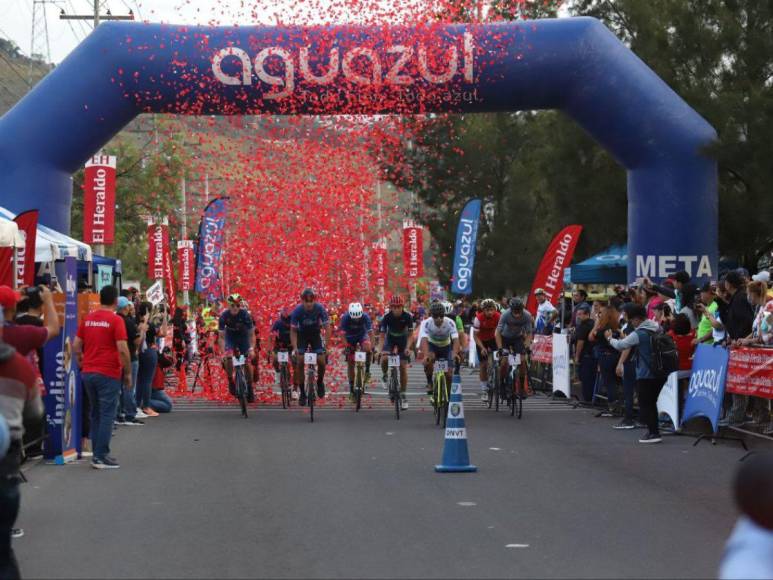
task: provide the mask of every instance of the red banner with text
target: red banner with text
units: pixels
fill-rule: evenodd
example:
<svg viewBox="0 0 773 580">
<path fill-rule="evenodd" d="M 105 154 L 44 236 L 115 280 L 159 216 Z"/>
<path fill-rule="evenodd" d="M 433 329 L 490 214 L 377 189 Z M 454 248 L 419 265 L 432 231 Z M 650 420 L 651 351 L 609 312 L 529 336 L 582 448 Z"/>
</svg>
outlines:
<svg viewBox="0 0 773 580">
<path fill-rule="evenodd" d="M 423 276 L 423 227 L 407 219 L 403 224 L 403 240 L 404 272 L 405 276 L 410 279 L 415 279 Z"/>
<path fill-rule="evenodd" d="M 376 245 L 373 250 L 372 255 L 372 264 L 373 280 L 377 290 L 386 290 L 388 283 L 388 258 L 386 248 L 380 245 Z"/>
<path fill-rule="evenodd" d="M 39 210 L 29 210 L 17 215 L 14 220 L 23 236 L 25 241 L 24 247 L 16 249 L 16 278 L 19 285 L 31 286 L 34 284 L 35 272 L 35 252 Z"/>
<path fill-rule="evenodd" d="M 98 155 L 87 161 L 84 172 L 84 203 L 83 214 L 84 218 L 83 233 L 83 241 L 88 244 L 114 244 L 115 218 L 116 156 Z"/>
<path fill-rule="evenodd" d="M 165 218 L 161 223 L 149 222 L 148 231 L 149 250 L 148 255 L 148 271 L 147 276 L 152 280 L 163 280 L 164 289 L 168 304 L 173 311 L 176 306 L 176 294 L 168 226 L 168 222 Z"/>
<path fill-rule="evenodd" d="M 194 242 L 191 240 L 183 240 L 177 242 L 178 274 L 178 278 L 181 291 L 188 291 L 193 290 L 195 261 L 194 250 Z"/>
<path fill-rule="evenodd" d="M 552 335 L 535 335 L 531 344 L 531 360 L 538 363 L 552 364 L 553 340 Z"/>
<path fill-rule="evenodd" d="M 570 225 L 559 232 L 548 247 L 537 271 L 527 302 L 526 307 L 529 312 L 536 316 L 536 299 L 534 295 L 535 290 L 539 288 L 543 289 L 550 302 L 555 306 L 559 300 L 563 284 L 564 269 L 570 265 L 582 229 L 581 225 Z"/>
<path fill-rule="evenodd" d="M 730 351 L 728 371 L 726 382 L 726 391 L 732 393 L 773 399 L 773 350 L 762 348 L 737 348 Z"/>
</svg>

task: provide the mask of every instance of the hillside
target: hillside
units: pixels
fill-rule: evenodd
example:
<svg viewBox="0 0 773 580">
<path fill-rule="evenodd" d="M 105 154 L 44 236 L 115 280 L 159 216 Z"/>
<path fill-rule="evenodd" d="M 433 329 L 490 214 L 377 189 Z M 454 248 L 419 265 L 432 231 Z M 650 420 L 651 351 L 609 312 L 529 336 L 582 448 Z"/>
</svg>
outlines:
<svg viewBox="0 0 773 580">
<path fill-rule="evenodd" d="M 53 65 L 45 63 L 36 59 L 31 59 L 22 54 L 19 48 L 13 42 L 6 39 L 0 38 L 0 115 L 5 113 L 33 87 L 53 69 Z"/>
</svg>

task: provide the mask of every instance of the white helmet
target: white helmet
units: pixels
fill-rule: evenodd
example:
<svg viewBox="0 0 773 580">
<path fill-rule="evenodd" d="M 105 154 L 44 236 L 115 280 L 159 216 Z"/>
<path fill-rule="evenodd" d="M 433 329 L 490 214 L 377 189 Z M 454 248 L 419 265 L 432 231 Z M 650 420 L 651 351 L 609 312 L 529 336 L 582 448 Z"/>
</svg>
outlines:
<svg viewBox="0 0 773 580">
<path fill-rule="evenodd" d="M 348 313 L 352 319 L 360 319 L 363 315 L 363 308 L 360 302 L 354 302 L 349 305 L 348 309 Z"/>
<path fill-rule="evenodd" d="M 451 315 L 453 310 L 453 306 L 451 302 L 447 301 L 443 301 L 443 305 L 445 312 L 446 317 Z"/>
</svg>

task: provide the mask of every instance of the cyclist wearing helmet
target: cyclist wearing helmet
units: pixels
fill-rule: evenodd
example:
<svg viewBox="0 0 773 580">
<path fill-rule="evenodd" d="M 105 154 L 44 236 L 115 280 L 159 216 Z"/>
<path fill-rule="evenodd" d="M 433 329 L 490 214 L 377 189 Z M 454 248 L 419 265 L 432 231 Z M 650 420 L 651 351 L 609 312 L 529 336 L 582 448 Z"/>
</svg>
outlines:
<svg viewBox="0 0 773 580">
<path fill-rule="evenodd" d="M 523 302 L 517 296 L 510 299 L 510 307 L 501 316 L 495 332 L 496 345 L 500 349 L 507 349 L 514 354 L 524 355 L 530 346 L 533 336 L 534 323 L 531 314 L 525 310 Z M 526 364 L 520 364 L 519 370 L 521 389 L 525 390 L 526 370 Z M 503 381 L 509 371 L 507 358 L 503 356 L 500 368 Z"/>
<path fill-rule="evenodd" d="M 387 374 L 388 357 L 396 347 L 401 358 L 400 375 L 401 406 L 403 410 L 408 410 L 408 405 L 406 397 L 407 381 L 407 364 L 409 359 L 410 339 L 414 325 L 414 320 L 410 313 L 405 311 L 403 297 L 394 294 L 389 301 L 390 311 L 382 318 L 379 328 L 381 339 L 381 362 L 383 374 L 383 381 L 386 385 L 388 379 Z"/>
<path fill-rule="evenodd" d="M 475 344 L 480 362 L 480 380 L 481 396 L 483 400 L 488 401 L 488 364 L 485 364 L 488 358 L 489 353 L 497 349 L 497 345 L 495 336 L 497 327 L 501 316 L 497 309 L 497 303 L 492 299 L 484 299 L 481 304 L 481 311 L 476 314 L 473 323 Z"/>
<path fill-rule="evenodd" d="M 252 318 L 247 310 L 242 307 L 243 300 L 239 294 L 232 294 L 227 298 L 228 308 L 220 315 L 218 323 L 220 349 L 224 354 L 223 363 L 229 380 L 229 392 L 235 396 L 235 388 L 232 355 L 237 351 L 248 359 L 246 378 L 248 385 L 248 401 L 252 402 L 254 398 L 252 383 L 253 370 L 250 360 L 254 354 L 255 332 L 255 326 Z"/>
<path fill-rule="evenodd" d="M 345 356 L 347 361 L 350 392 L 350 397 L 353 397 L 354 385 L 354 359 L 353 354 L 359 344 L 367 354 L 365 384 L 369 382 L 370 378 L 372 323 L 370 316 L 365 312 L 361 303 L 354 302 L 349 305 L 348 310 L 341 318 L 339 330 L 344 336 L 346 341 Z"/>
<path fill-rule="evenodd" d="M 326 367 L 325 344 L 329 343 L 331 332 L 330 319 L 327 311 L 321 304 L 316 301 L 316 295 L 313 289 L 307 287 L 301 294 L 302 303 L 295 308 L 291 315 L 291 342 L 296 362 L 295 383 L 300 392 L 299 405 L 304 406 L 306 402 L 305 388 L 303 384 L 304 374 L 304 359 L 303 354 L 309 350 L 318 354 L 317 393 L 318 399 L 323 399 L 325 395 L 324 376 Z M 323 326 L 325 330 L 325 339 L 323 342 L 322 333 Z"/>
<path fill-rule="evenodd" d="M 280 351 L 285 351 L 290 352 L 292 349 L 290 334 L 291 336 L 290 310 L 287 306 L 280 310 L 279 315 L 272 325 L 270 332 L 269 360 L 273 367 L 275 372 L 275 386 L 278 386 L 280 381 L 279 374 L 279 365 L 276 354 Z M 298 398 L 298 392 L 294 390 L 292 394 L 294 400 Z"/>
<path fill-rule="evenodd" d="M 435 301 L 430 306 L 429 311 L 430 317 L 424 321 L 420 334 L 420 345 L 422 354 L 425 358 L 427 367 L 432 368 L 435 361 L 442 359 L 449 362 L 447 372 L 447 383 L 451 385 L 453 370 L 452 361 L 458 361 L 460 345 L 459 334 L 455 322 L 446 315 L 446 308 L 443 302 Z M 431 395 L 431 383 L 428 388 Z"/>
</svg>

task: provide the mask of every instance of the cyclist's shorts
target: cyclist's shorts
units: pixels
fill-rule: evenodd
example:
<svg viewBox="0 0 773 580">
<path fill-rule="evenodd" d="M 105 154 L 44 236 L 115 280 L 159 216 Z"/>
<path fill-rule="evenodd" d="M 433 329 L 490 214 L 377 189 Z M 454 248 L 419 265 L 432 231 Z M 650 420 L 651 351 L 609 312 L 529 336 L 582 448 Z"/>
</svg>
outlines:
<svg viewBox="0 0 773 580">
<path fill-rule="evenodd" d="M 452 345 L 440 346 L 434 344 L 428 341 L 429 352 L 435 355 L 436 360 L 444 359 L 450 362 L 452 359 Z"/>
<path fill-rule="evenodd" d="M 503 348 L 508 350 L 514 354 L 525 354 L 525 350 L 524 341 L 523 337 L 518 337 L 508 338 L 502 337 Z"/>
<path fill-rule="evenodd" d="M 250 346 L 249 338 L 239 339 L 236 340 L 226 337 L 225 342 L 225 347 L 226 351 L 230 352 L 234 352 L 238 350 L 240 354 L 244 354 L 245 356 L 249 352 Z"/>
<path fill-rule="evenodd" d="M 357 337 L 350 337 L 348 336 L 345 338 L 347 346 L 354 350 L 359 343 L 363 349 L 370 346 L 370 342 L 366 333 L 365 333 Z"/>
<path fill-rule="evenodd" d="M 488 352 L 490 352 L 497 349 L 496 341 L 493 339 L 491 340 L 487 340 L 481 341 Z M 479 346 L 476 341 L 475 345 L 479 360 L 487 360 L 487 355 L 482 355 Z"/>
<path fill-rule="evenodd" d="M 280 351 L 285 351 L 289 352 L 293 350 L 291 344 L 275 343 L 273 350 L 274 354 Z"/>
<path fill-rule="evenodd" d="M 401 356 L 404 356 L 404 353 L 407 348 L 408 340 L 408 336 L 398 337 L 387 335 L 383 345 L 382 352 L 391 354 L 396 346 Z"/>
<path fill-rule="evenodd" d="M 319 355 L 325 354 L 325 350 L 321 335 L 318 334 L 306 336 L 299 334 L 298 337 L 298 351 L 301 353 L 307 352 L 307 348 Z"/>
</svg>

